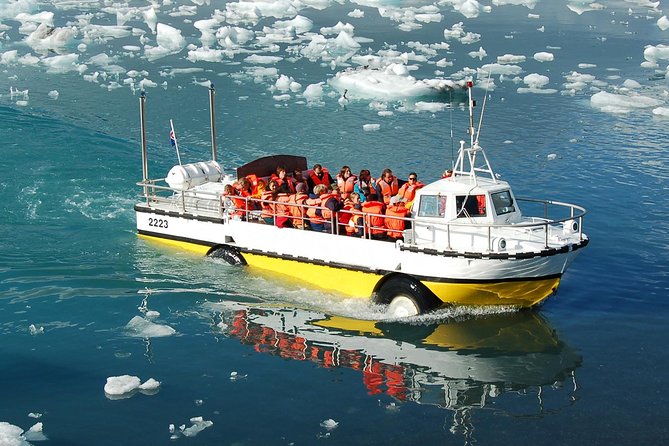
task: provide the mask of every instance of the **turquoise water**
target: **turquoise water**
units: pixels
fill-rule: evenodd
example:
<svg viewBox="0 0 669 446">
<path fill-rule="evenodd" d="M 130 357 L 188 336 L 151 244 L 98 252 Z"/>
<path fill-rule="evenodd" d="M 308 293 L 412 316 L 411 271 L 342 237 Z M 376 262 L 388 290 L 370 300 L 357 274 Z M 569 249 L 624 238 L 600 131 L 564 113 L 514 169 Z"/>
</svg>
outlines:
<svg viewBox="0 0 669 446">
<path fill-rule="evenodd" d="M 642 85 L 631 89 L 666 104 L 668 85 L 654 70 L 642 67 L 644 45 L 665 43 L 668 35 L 654 24 L 663 15 L 639 2 L 606 2 L 607 9 L 576 15 L 561 2 L 544 2 L 533 8 L 499 5 L 471 20 L 442 5 L 443 21 L 406 33 L 371 7 L 348 3 L 299 12 L 314 21 L 314 31 L 341 21 L 355 24 L 355 35 L 375 39 L 363 45 L 376 52 L 386 43 L 405 51 L 409 40 L 431 43 L 443 40 L 443 30 L 462 20 L 467 30 L 482 34 L 481 42 L 465 45 L 452 41 L 449 55 L 455 66 L 440 69 L 446 73 L 490 63 L 503 54 L 527 55 L 520 78 L 534 72 L 547 76 L 555 94 L 519 94 L 520 84 L 493 75 L 497 88 L 489 93 L 481 139 L 495 170 L 513 185 L 516 195 L 574 202 L 588 208 L 584 229 L 592 241 L 566 273 L 558 294 L 535 313 L 468 309 L 446 310 L 403 323 L 380 320 L 379 310 L 367 304 L 309 290 L 284 281 L 144 242 L 136 237 L 133 207 L 140 190 L 133 184 L 141 178 L 137 95 L 125 87 L 109 91 L 75 73 L 53 74 L 38 66 L 4 65 L 0 77 L 0 189 L 2 196 L 0 227 L 0 420 L 26 430 L 41 421 L 49 445 L 213 444 L 664 444 L 669 438 L 666 420 L 667 318 L 666 302 L 669 285 L 667 119 L 652 115 L 652 106 L 621 114 L 605 113 L 590 104 L 597 89 L 626 96 L 622 83 L 629 78 Z M 81 60 L 105 51 L 127 69 L 147 70 L 150 78 L 169 85 L 148 89 L 147 114 L 151 176 L 162 177 L 176 161 L 167 137 L 168 119 L 174 119 L 185 160 L 203 160 L 209 152 L 207 90 L 192 83 L 212 78 L 217 88 L 219 160 L 228 169 L 273 152 L 300 154 L 335 169 L 344 164 L 377 172 L 389 165 L 402 176 L 414 169 L 429 182 L 451 163 L 450 119 L 456 140 L 466 138 L 467 113 L 460 108 L 433 113 L 401 110 L 399 102 L 387 102 L 394 115 L 380 117 L 367 100 L 353 100 L 343 109 L 326 85 L 321 105 L 309 106 L 295 93 L 288 102 L 273 100 L 269 82 L 238 75 L 246 65 L 242 55 L 218 64 L 185 61 L 185 52 L 151 62 L 122 55 L 121 45 L 138 44 L 137 37 L 90 43 Z M 107 378 L 122 374 L 161 381 L 160 392 L 110 400 L 103 391 Z M 300 59 L 275 64 L 305 87 L 334 75 L 328 64 Z M 115 23 L 114 15 L 91 4 L 70 9 L 43 3 L 42 9 L 53 11 L 59 27 L 83 10 L 98 10 L 101 22 Z M 169 337 L 127 327 L 148 309 L 161 313 L 153 322 L 177 331 Z M 606 83 L 565 95 L 565 75 L 576 69 Z M 26 50 L 16 20 L 2 19 L 10 28 L 0 50 Z M 183 30 L 189 42 L 199 43 L 188 22 L 168 16 L 166 5 L 157 17 Z M 201 67 L 208 71 L 163 79 L 157 72 L 170 67 Z M 190 437 L 180 432 L 193 426 L 193 416 L 214 423 Z M 9 96 L 9 87 L 31 90 L 26 106 Z M 435 65 L 417 63 L 416 78 L 434 78 Z M 555 61 L 539 63 L 531 58 L 538 51 L 554 52 Z M 208 18 L 216 5 L 204 6 L 190 20 Z M 489 55 L 481 61 L 466 55 L 481 46 Z M 356 7 L 365 11 L 363 20 L 345 15 Z M 364 132 L 366 123 L 381 123 L 379 131 Z M 474 90 L 480 105 L 485 91 Z M 254 29 L 274 22 L 266 17 Z M 76 52 L 76 41 L 63 51 Z M 445 102 L 439 95 L 422 99 Z M 58 89 L 57 101 L 46 95 Z"/>
</svg>

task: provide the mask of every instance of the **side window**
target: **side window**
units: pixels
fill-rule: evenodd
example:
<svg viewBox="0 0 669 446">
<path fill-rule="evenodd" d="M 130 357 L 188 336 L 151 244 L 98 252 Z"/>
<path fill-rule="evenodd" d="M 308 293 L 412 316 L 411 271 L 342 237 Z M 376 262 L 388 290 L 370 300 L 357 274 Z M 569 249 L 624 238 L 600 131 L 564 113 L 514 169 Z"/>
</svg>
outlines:
<svg viewBox="0 0 669 446">
<path fill-rule="evenodd" d="M 515 212 L 515 207 L 511 195 L 509 191 L 504 191 L 496 193 L 490 195 L 497 215 L 502 215 L 508 213 Z"/>
<path fill-rule="evenodd" d="M 457 218 L 479 217 L 486 216 L 486 204 L 485 195 L 469 195 L 465 196 L 456 196 L 456 204 L 458 213 Z"/>
<path fill-rule="evenodd" d="M 445 216 L 446 204 L 446 196 L 436 195 L 421 195 L 418 213 L 418 217 L 439 217 L 443 218 Z"/>
</svg>

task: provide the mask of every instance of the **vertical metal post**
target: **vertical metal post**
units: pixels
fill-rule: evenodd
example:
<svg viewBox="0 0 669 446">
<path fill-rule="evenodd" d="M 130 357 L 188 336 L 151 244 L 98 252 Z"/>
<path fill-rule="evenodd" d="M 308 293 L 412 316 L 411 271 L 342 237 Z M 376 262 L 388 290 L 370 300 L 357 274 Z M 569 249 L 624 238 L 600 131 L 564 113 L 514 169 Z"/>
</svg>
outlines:
<svg viewBox="0 0 669 446">
<path fill-rule="evenodd" d="M 545 223 L 545 247 L 547 250 L 548 246 L 549 231 L 549 227 L 548 223 Z"/>
<path fill-rule="evenodd" d="M 209 91 L 210 107 L 210 124 L 211 130 L 212 152 L 212 162 L 217 160 L 216 132 L 215 123 L 215 103 L 214 105 L 215 89 L 213 83 L 211 83 Z"/>
<path fill-rule="evenodd" d="M 148 194 L 149 194 L 147 185 L 149 180 L 148 164 L 147 147 L 146 138 L 145 115 L 145 106 L 146 96 L 143 90 L 140 95 L 140 120 L 141 144 L 142 154 L 141 152 L 142 160 L 142 172 L 143 176 L 142 180 L 145 184 L 144 189 L 144 196 L 148 199 Z"/>
</svg>

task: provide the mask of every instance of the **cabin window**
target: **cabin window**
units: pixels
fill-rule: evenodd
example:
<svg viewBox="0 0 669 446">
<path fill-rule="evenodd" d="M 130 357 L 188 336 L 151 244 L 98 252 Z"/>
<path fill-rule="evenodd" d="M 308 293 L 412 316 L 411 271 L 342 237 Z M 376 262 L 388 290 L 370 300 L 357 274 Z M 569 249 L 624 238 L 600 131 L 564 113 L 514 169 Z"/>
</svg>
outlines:
<svg viewBox="0 0 669 446">
<path fill-rule="evenodd" d="M 418 213 L 418 217 L 439 217 L 443 218 L 445 216 L 446 202 L 447 197 L 439 195 L 422 195 L 420 199 L 420 203 Z"/>
<path fill-rule="evenodd" d="M 511 195 L 509 191 L 500 192 L 491 194 L 492 201 L 497 215 L 501 215 L 513 212 L 515 211 L 515 207 Z"/>
<path fill-rule="evenodd" d="M 479 217 L 486 216 L 486 204 L 485 195 L 468 195 L 466 196 L 456 196 L 456 204 L 458 212 L 457 218 Z"/>
</svg>

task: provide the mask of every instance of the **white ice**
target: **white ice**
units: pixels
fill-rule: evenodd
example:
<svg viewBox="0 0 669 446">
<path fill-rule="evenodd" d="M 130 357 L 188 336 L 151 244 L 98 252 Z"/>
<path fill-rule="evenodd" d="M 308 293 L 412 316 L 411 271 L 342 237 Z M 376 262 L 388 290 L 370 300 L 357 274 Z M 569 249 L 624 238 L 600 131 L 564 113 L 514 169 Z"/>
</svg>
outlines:
<svg viewBox="0 0 669 446">
<path fill-rule="evenodd" d="M 669 107 L 657 107 L 652 110 L 653 115 L 665 117 L 669 117 Z"/>
<path fill-rule="evenodd" d="M 500 64 L 517 64 L 522 63 L 526 61 L 526 56 L 522 55 L 518 55 L 506 54 L 505 55 L 497 57 L 497 62 Z"/>
<path fill-rule="evenodd" d="M 125 375 L 120 376 L 113 376 L 107 378 L 104 388 L 105 393 L 112 396 L 117 396 L 127 394 L 132 392 L 140 387 L 141 382 L 139 378 L 135 376 Z"/>
<path fill-rule="evenodd" d="M 666 15 L 664 16 L 663 16 L 657 21 L 657 25 L 661 30 L 666 31 L 668 28 L 669 30 L 669 20 Z"/>
<path fill-rule="evenodd" d="M 624 95 L 610 93 L 602 91 L 595 94 L 591 97 L 591 104 L 602 111 L 610 113 L 628 113 L 635 110 L 660 106 L 664 103 L 660 100 L 636 94 Z"/>
<path fill-rule="evenodd" d="M 75 28 L 54 28 L 42 22 L 26 39 L 25 42 L 34 49 L 39 50 L 55 50 L 65 48 L 74 38 L 77 32 Z"/>
<path fill-rule="evenodd" d="M 160 337 L 170 336 L 176 333 L 176 330 L 169 326 L 155 323 L 139 316 L 134 316 L 125 327 L 126 330 L 130 336 L 145 338 Z"/>
<path fill-rule="evenodd" d="M 161 383 L 153 378 L 149 378 L 149 379 L 140 385 L 138 387 L 139 390 L 149 391 L 153 391 L 158 389 L 160 387 Z"/>
<path fill-rule="evenodd" d="M 380 69 L 363 69 L 340 71 L 327 82 L 342 94 L 344 90 L 348 90 L 350 98 L 390 100 L 398 100 L 437 94 L 455 86 L 457 82 L 441 79 L 434 79 L 418 80 L 409 74 L 409 69 L 405 65 L 394 63 Z"/>
<path fill-rule="evenodd" d="M 182 434 L 187 437 L 193 437 L 205 429 L 214 425 L 212 421 L 204 420 L 203 417 L 194 417 L 189 420 L 193 424 L 190 427 L 181 429 Z"/>
<path fill-rule="evenodd" d="M 315 84 L 311 84 L 306 87 L 303 96 L 307 101 L 309 103 L 313 105 L 320 103 L 323 95 L 323 90 L 322 83 L 317 83 Z"/>
<path fill-rule="evenodd" d="M 245 58 L 244 61 L 250 64 L 274 64 L 284 59 L 283 57 L 277 56 L 270 56 L 254 54 Z"/>
<path fill-rule="evenodd" d="M 339 423 L 332 419 L 325 419 L 327 420 L 323 420 L 319 425 L 327 430 L 333 430 L 337 428 Z"/>
<path fill-rule="evenodd" d="M 538 61 L 541 62 L 549 62 L 554 60 L 554 56 L 552 53 L 548 52 L 538 52 L 534 54 L 533 58 Z"/>
<path fill-rule="evenodd" d="M 10 424 L 6 422 L 0 422 L 0 445 L 5 446 L 25 446 L 29 445 L 22 435 L 24 431 L 20 427 Z"/>
<path fill-rule="evenodd" d="M 59 95 L 59 92 L 56 90 L 52 90 L 48 92 L 48 97 L 54 100 L 58 99 Z"/>
<path fill-rule="evenodd" d="M 479 58 L 479 60 L 481 60 L 488 55 L 487 54 L 487 53 L 481 46 L 478 51 L 473 51 L 468 53 L 469 56 L 473 58 Z"/>
<path fill-rule="evenodd" d="M 364 17 L 364 13 L 362 10 L 358 9 L 354 9 L 354 10 L 350 12 L 347 14 L 349 17 L 356 18 L 362 18 Z"/>
<path fill-rule="evenodd" d="M 24 438 L 28 441 L 36 442 L 39 441 L 44 441 L 49 440 L 43 432 L 43 422 L 38 422 L 29 428 L 24 434 Z"/>
<path fill-rule="evenodd" d="M 524 6 L 530 9 L 534 9 L 539 0 L 493 0 L 492 3 L 496 6 L 512 5 L 519 6 Z"/>
<path fill-rule="evenodd" d="M 380 124 L 364 124 L 363 126 L 363 130 L 367 132 L 374 131 L 378 131 L 380 128 Z"/>
<path fill-rule="evenodd" d="M 186 45 L 185 39 L 181 34 L 180 30 L 162 23 L 158 23 L 156 29 L 156 41 L 158 45 L 156 48 L 148 45 L 145 46 L 145 54 L 148 60 L 152 61 L 166 56 L 180 52 Z"/>
</svg>

